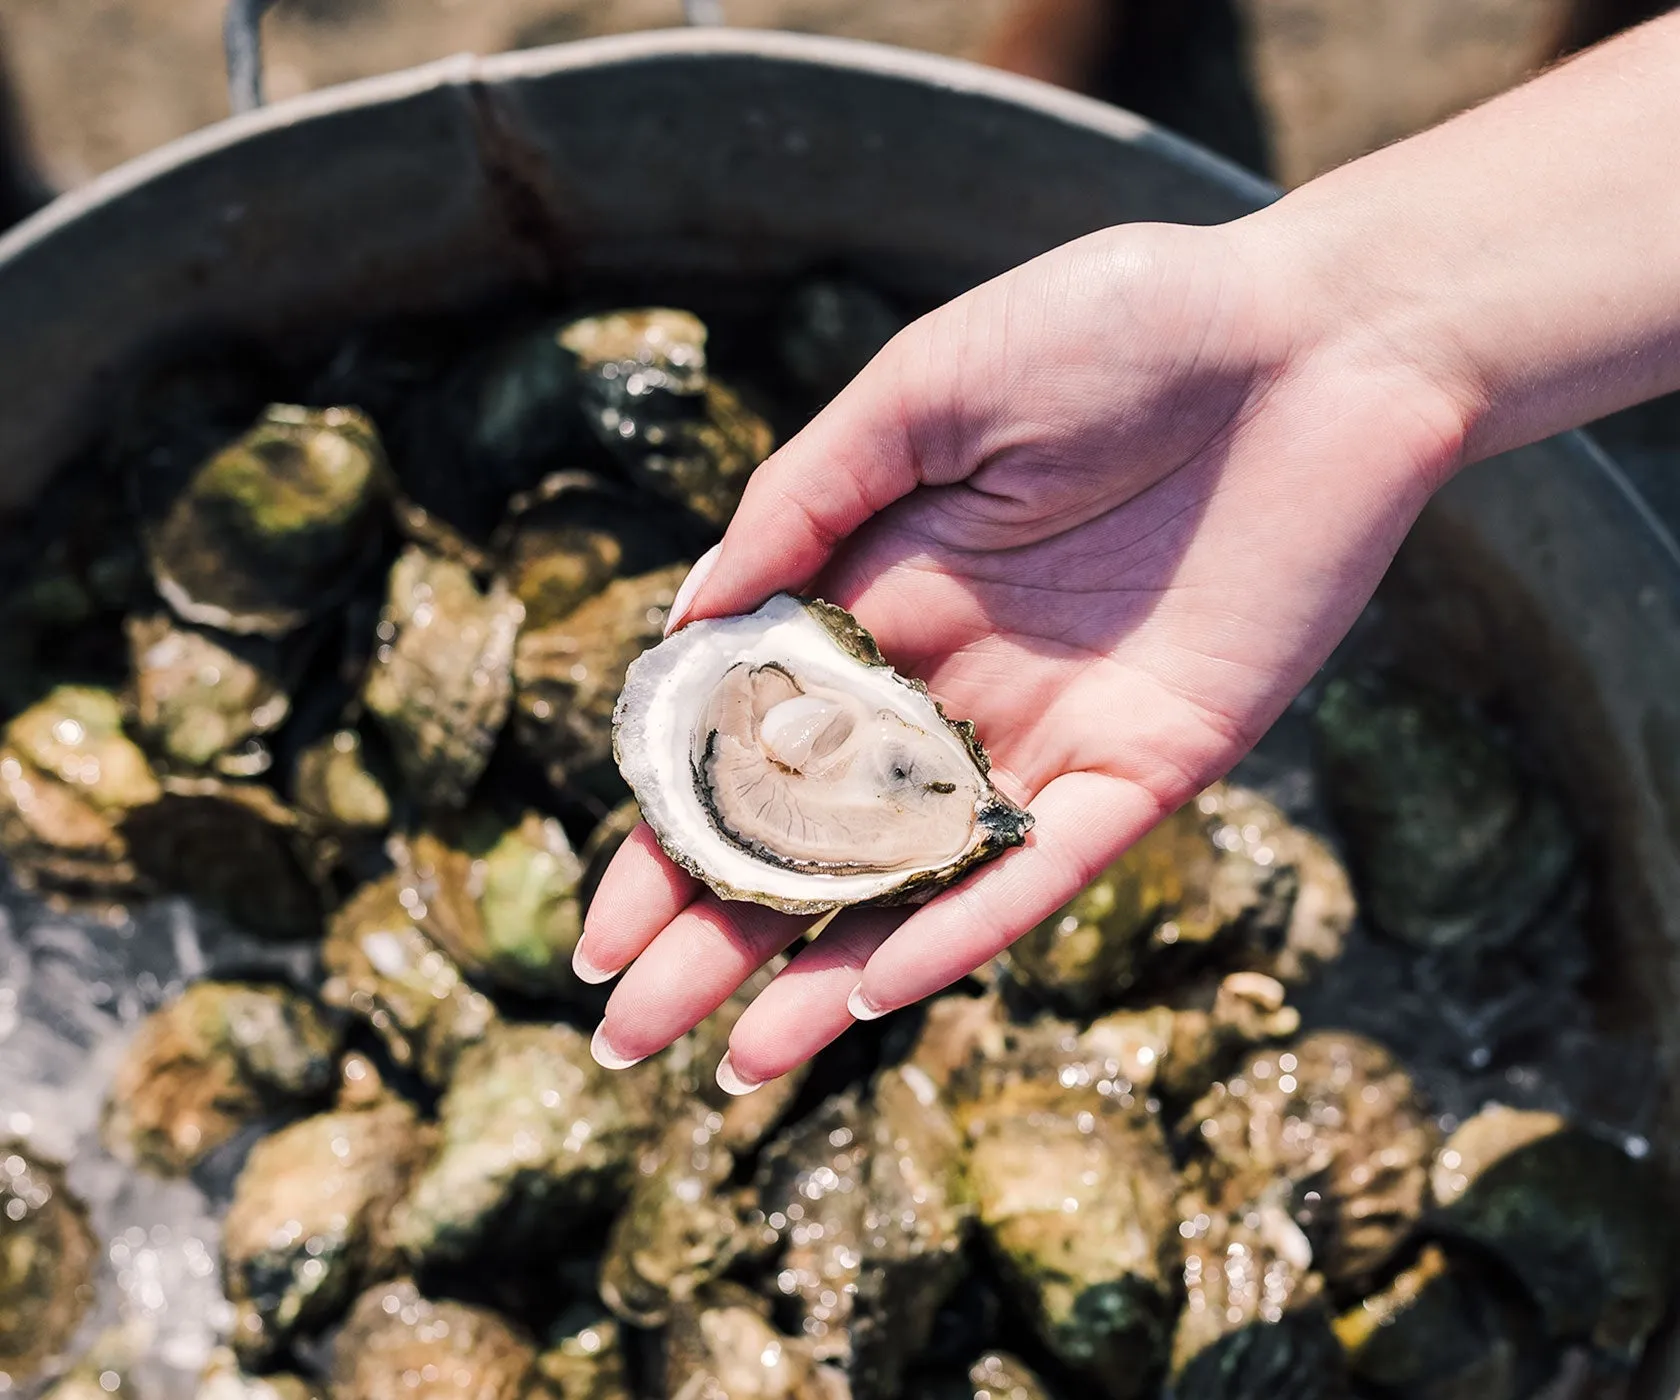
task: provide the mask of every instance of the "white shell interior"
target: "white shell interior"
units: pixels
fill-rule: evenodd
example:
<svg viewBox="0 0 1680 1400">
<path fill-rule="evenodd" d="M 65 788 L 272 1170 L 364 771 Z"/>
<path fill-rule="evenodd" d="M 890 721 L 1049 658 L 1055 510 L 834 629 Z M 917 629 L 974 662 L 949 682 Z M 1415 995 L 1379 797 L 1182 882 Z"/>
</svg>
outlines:
<svg viewBox="0 0 1680 1400">
<path fill-rule="evenodd" d="M 615 717 L 615 748 L 621 772 L 636 793 L 643 815 L 665 844 L 676 847 L 712 879 L 747 897 L 836 908 L 880 898 L 917 878 L 952 865 L 970 855 L 986 836 L 977 821 L 968 846 L 957 856 L 934 865 L 881 873 L 829 874 L 790 870 L 759 860 L 718 831 L 696 788 L 692 767 L 696 733 L 710 695 L 727 670 L 738 664 L 782 663 L 799 678 L 844 689 L 934 735 L 972 764 L 967 747 L 945 722 L 930 698 L 885 666 L 867 666 L 844 649 L 797 597 L 776 595 L 755 613 L 692 623 L 637 659 L 630 667 Z"/>
</svg>

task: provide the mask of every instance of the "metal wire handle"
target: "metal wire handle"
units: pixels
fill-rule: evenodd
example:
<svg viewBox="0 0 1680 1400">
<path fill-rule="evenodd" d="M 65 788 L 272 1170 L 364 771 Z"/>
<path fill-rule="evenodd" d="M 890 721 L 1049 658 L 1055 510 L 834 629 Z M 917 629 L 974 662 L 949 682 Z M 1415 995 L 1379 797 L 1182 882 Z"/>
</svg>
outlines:
<svg viewBox="0 0 1680 1400">
<path fill-rule="evenodd" d="M 278 0 L 228 0 L 224 18 L 224 43 L 230 106 L 234 113 L 251 111 L 264 105 L 264 95 L 261 23 L 265 14 Z M 683 0 L 684 21 L 691 26 L 712 26 L 725 24 L 723 0 Z"/>
</svg>

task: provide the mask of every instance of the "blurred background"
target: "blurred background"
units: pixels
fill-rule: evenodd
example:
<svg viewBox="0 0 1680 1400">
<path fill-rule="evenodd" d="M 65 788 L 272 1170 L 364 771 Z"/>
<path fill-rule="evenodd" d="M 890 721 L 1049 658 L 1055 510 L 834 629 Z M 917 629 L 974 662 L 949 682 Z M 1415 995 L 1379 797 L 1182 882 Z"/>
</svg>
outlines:
<svg viewBox="0 0 1680 1400">
<path fill-rule="evenodd" d="M 1289 186 L 1494 95 L 1578 48 L 1671 6 L 1663 0 L 715 0 L 706 6 L 732 24 L 857 37 L 976 59 L 1075 88 L 1131 108 Z M 0 127 L 0 224 L 38 201 L 228 113 L 221 38 L 223 0 L 0 0 Z M 266 21 L 268 90 L 271 100 L 463 51 L 489 52 L 683 23 L 683 0 L 280 0 Z M 1671 520 L 1680 520 L 1680 408 L 1667 402 L 1600 425 L 1600 433 Z"/>
</svg>

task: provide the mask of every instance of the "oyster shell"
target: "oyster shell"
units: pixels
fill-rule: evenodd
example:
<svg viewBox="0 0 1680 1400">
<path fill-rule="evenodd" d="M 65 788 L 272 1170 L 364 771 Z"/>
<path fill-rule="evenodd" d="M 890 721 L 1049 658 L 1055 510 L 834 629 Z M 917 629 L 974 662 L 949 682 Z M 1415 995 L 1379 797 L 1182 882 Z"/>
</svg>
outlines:
<svg viewBox="0 0 1680 1400">
<path fill-rule="evenodd" d="M 339 1034 L 310 1000 L 281 989 L 236 983 L 199 981 L 146 1019 L 113 1079 L 101 1127 L 106 1143 L 117 1154 L 166 1173 L 186 1172 L 252 1120 L 299 1107 L 326 1095 L 332 1086 Z"/>
<path fill-rule="evenodd" d="M 631 1394 L 618 1325 L 610 1320 L 598 1320 L 549 1345 L 538 1357 L 537 1368 L 549 1395 L 558 1400 L 630 1400 Z"/>
<path fill-rule="evenodd" d="M 6 1223 L 0 1231 L 0 1372 L 7 1389 L 30 1378 L 68 1344 L 93 1297 L 92 1270 L 99 1251 L 81 1204 L 66 1188 L 62 1170 L 19 1142 L 0 1142 L 0 1206 Z"/>
<path fill-rule="evenodd" d="M 450 808 L 462 805 L 483 772 L 511 705 L 514 648 L 524 607 L 498 584 L 483 594 L 464 565 L 410 548 L 397 560 L 389 580 L 388 601 L 379 626 L 380 644 L 363 688 L 363 699 L 389 738 L 398 767 L 423 805 Z"/>
<path fill-rule="evenodd" d="M 321 956 L 328 977 L 322 987 L 323 1000 L 365 1019 L 384 1042 L 393 1060 L 436 1086 L 446 1083 L 461 1049 L 481 1039 L 497 1017 L 493 1004 L 467 982 L 457 965 L 419 928 L 411 890 L 399 872 L 363 886 L 331 919 Z"/>
<path fill-rule="evenodd" d="M 11 721 L 0 736 L 0 848 L 19 884 L 82 891 L 123 891 L 142 882 L 121 826 L 127 812 L 157 802 L 161 789 L 141 750 L 123 734 L 121 706 L 111 693 L 91 687 L 61 686 Z"/>
<path fill-rule="evenodd" d="M 255 741 L 279 728 L 290 714 L 290 701 L 275 648 L 180 625 L 162 614 L 150 617 L 134 616 L 127 621 L 137 728 L 145 742 L 169 764 L 190 770 L 214 769 L 227 776 L 250 777 L 267 770 L 268 751 Z"/>
<path fill-rule="evenodd" d="M 752 614 L 688 625 L 632 664 L 614 718 L 614 755 L 666 853 L 725 898 L 757 902 L 791 913 L 815 914 L 858 903 L 911 903 L 946 887 L 973 866 L 1023 842 L 1033 819 L 990 785 L 988 760 L 969 724 L 949 721 L 923 686 L 892 671 L 871 638 L 847 612 L 823 602 L 778 595 Z"/>
<path fill-rule="evenodd" d="M 737 394 L 709 374 L 706 351 L 708 329 L 698 318 L 684 311 L 657 308 L 621 311 L 576 321 L 560 332 L 559 344 L 576 359 L 579 402 L 590 430 L 637 484 L 677 501 L 717 527 L 728 523 L 754 469 L 769 455 L 775 439 L 772 429 L 743 403 Z"/>
<path fill-rule="evenodd" d="M 224 1270 L 228 1295 L 236 1309 L 233 1344 L 242 1362 L 257 1367 L 271 1360 L 298 1333 L 313 1330 L 335 1319 L 360 1288 L 395 1270 L 398 1260 L 385 1227 L 394 1204 L 406 1189 L 428 1142 L 413 1108 L 396 1099 L 365 1109 L 337 1111 L 304 1119 L 257 1143 L 241 1173 L 223 1227 Z"/>
<path fill-rule="evenodd" d="M 536 1355 L 534 1345 L 493 1311 L 456 1302 L 428 1300 L 411 1282 L 403 1281 L 373 1287 L 357 1300 L 334 1346 L 331 1387 L 334 1400 L 479 1400 L 524 1400 L 531 1394 Z"/>
<path fill-rule="evenodd" d="M 283 636 L 341 599 L 377 546 L 384 526 L 389 483 L 383 450 L 371 421 L 353 408 L 317 410 L 277 404 L 266 411 L 249 433 L 204 463 L 148 532 L 147 550 L 157 590 L 182 620 L 241 634 Z"/>
</svg>

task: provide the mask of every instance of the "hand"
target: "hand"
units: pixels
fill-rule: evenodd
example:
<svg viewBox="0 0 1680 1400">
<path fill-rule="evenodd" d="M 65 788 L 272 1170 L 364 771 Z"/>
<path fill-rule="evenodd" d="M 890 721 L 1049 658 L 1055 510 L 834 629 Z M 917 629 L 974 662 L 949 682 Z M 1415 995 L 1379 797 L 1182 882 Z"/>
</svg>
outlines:
<svg viewBox="0 0 1680 1400">
<path fill-rule="evenodd" d="M 1330 345 L 1258 243 L 1237 225 L 1218 230 L 1136 226 L 1092 236 L 1020 268 L 911 326 L 804 432 L 761 468 L 689 607 L 689 618 L 750 610 L 775 590 L 807 588 L 854 611 L 898 669 L 924 679 L 951 714 L 971 718 L 994 758 L 996 784 L 1037 817 L 1030 840 L 919 910 L 844 912 L 764 991 L 736 1027 L 723 1080 L 735 1089 L 787 1073 L 851 1024 L 929 995 L 981 965 L 1069 898 L 1149 828 L 1238 761 L 1290 701 L 1355 619 L 1433 487 L 1459 460 L 1458 415 L 1440 393 L 1345 339 Z M 656 1052 L 718 1006 L 757 966 L 798 939 L 811 922 L 716 898 L 665 859 L 644 825 L 614 860 L 589 912 L 580 963 L 597 976 L 627 967 L 596 1040 L 603 1062 L 618 1064 Z"/>
</svg>

